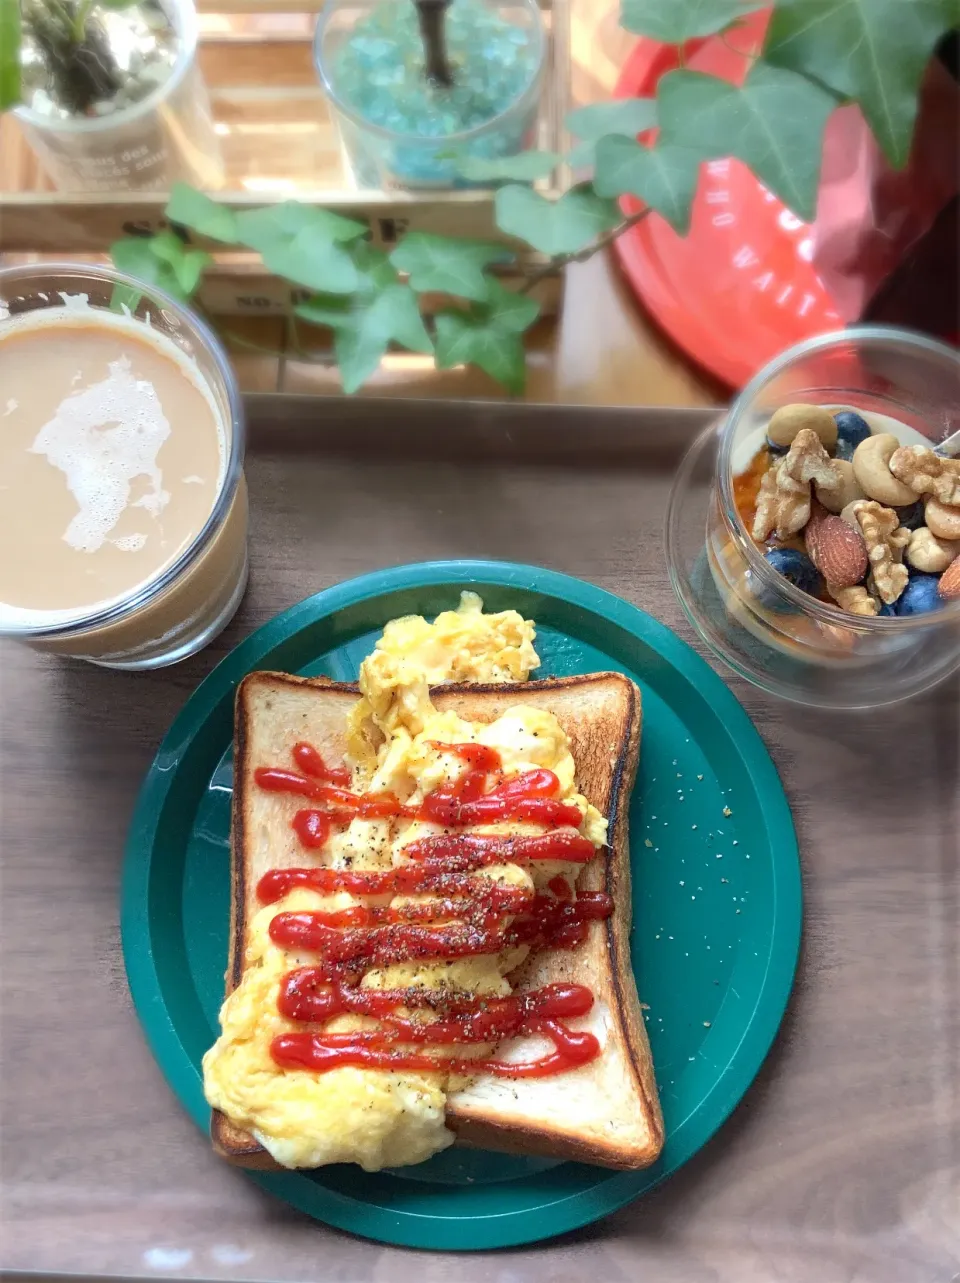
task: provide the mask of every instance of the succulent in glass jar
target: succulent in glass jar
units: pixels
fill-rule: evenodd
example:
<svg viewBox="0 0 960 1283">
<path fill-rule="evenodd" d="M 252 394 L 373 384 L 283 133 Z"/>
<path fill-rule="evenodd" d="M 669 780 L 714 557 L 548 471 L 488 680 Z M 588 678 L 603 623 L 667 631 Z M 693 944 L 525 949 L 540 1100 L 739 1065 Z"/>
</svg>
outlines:
<svg viewBox="0 0 960 1283">
<path fill-rule="evenodd" d="M 21 0 L 0 0 L 6 21 L 0 21 L 0 108 L 20 103 L 50 121 L 106 116 L 142 101 L 169 78 L 177 60 L 180 39 L 174 23 L 159 0 Z"/>
</svg>

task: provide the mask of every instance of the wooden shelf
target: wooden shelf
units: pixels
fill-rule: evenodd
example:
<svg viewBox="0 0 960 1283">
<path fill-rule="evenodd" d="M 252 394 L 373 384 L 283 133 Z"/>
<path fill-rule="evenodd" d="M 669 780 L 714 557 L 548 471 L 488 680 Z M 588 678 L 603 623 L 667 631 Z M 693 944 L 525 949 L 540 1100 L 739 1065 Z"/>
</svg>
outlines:
<svg viewBox="0 0 960 1283">
<path fill-rule="evenodd" d="M 217 196 L 246 206 L 289 197 L 335 203 L 371 217 L 384 241 L 401 228 L 415 203 L 421 224 L 467 236 L 492 229 L 489 193 L 450 193 L 441 200 L 395 194 L 348 192 L 331 120 L 312 65 L 311 40 L 319 0 L 201 0 L 200 60 L 223 143 L 228 181 Z M 605 255 L 568 272 L 563 296 L 558 282 L 547 283 L 541 298 L 547 315 L 530 333 L 528 345 L 528 399 L 593 404 L 708 404 L 722 397 L 717 385 L 697 373 L 642 315 Z M 165 201 L 162 194 L 125 195 L 121 206 L 100 196 L 65 197 L 53 191 L 9 114 L 0 118 L 0 263 L 56 257 L 98 258 L 116 236 L 137 226 L 156 226 Z M 206 283 L 204 302 L 215 315 L 245 389 L 335 392 L 339 382 L 332 364 L 298 362 L 288 350 L 285 312 L 288 290 L 248 257 L 223 258 Z M 553 9 L 554 59 L 562 51 L 566 68 L 563 104 L 553 108 L 544 144 L 562 141 L 556 131 L 566 109 L 610 97 L 633 38 L 618 27 L 619 0 L 565 0 L 562 28 Z M 365 391 L 372 395 L 498 397 L 504 394 L 493 381 L 474 368 L 439 372 L 420 356 L 392 353 Z"/>
</svg>

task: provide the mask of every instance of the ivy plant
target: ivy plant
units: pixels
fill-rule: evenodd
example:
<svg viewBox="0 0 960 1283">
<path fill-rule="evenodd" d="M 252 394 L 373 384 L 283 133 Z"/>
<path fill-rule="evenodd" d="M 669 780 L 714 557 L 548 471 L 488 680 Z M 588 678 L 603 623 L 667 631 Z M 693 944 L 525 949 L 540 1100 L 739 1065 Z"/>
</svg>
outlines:
<svg viewBox="0 0 960 1283">
<path fill-rule="evenodd" d="M 909 155 L 922 73 L 940 37 L 960 21 L 960 0 L 776 0 L 762 48 L 739 86 L 683 65 L 690 42 L 729 32 L 760 6 L 751 0 L 622 0 L 621 24 L 633 33 L 678 46 L 678 68 L 661 77 L 655 97 L 600 103 L 571 112 L 566 123 L 577 143 L 566 159 L 578 174 L 588 165 L 593 174 L 554 199 L 529 185 L 550 172 L 560 157 L 535 150 L 500 159 L 463 158 L 460 169 L 467 179 L 498 184 L 494 213 L 499 231 L 547 257 L 516 293 L 504 288 L 495 271 L 516 257 L 507 245 L 418 232 L 407 233 L 389 254 L 371 247 L 366 224 L 292 201 L 240 213 L 183 184 L 175 188 L 165 212 L 171 228 L 150 237 L 126 237 L 112 248 L 117 266 L 186 300 L 195 293 L 211 256 L 190 244 L 190 234 L 259 253 L 268 269 L 300 288 L 295 317 L 330 329 L 345 391 L 354 392 L 369 378 L 390 346 L 433 355 L 439 368 L 475 364 L 513 393 L 522 392 L 525 372 L 523 337 L 541 310 L 529 293 L 544 277 L 597 252 L 653 210 L 683 235 L 688 229 L 701 162 L 733 155 L 745 163 L 768 189 L 805 221 L 815 216 L 824 129 L 836 106 L 857 102 L 890 164 L 902 168 Z M 624 218 L 618 202 L 626 194 L 644 201 L 641 212 Z M 425 293 L 450 300 L 432 316 L 422 305 Z"/>
</svg>

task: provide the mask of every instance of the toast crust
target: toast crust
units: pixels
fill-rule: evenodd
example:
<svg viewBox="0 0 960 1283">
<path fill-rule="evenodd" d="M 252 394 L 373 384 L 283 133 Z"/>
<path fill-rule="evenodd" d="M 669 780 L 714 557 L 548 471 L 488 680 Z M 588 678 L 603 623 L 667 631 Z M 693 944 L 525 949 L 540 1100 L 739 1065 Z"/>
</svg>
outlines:
<svg viewBox="0 0 960 1283">
<path fill-rule="evenodd" d="M 588 1128 L 572 1131 L 568 1106 L 559 1127 L 547 1108 L 542 1121 L 477 1098 L 471 1089 L 447 1096 L 447 1122 L 461 1144 L 507 1152 L 540 1154 L 627 1170 L 647 1166 L 658 1158 L 663 1142 L 663 1126 L 649 1046 L 630 961 L 629 934 L 631 913 L 628 808 L 638 760 L 641 724 L 640 692 L 631 681 L 617 673 L 601 673 L 512 684 L 442 685 L 431 690 L 436 708 L 453 707 L 469 721 L 490 721 L 517 704 L 533 704 L 555 712 L 570 738 L 579 787 L 608 819 L 609 854 L 588 863 L 577 884 L 581 889 L 607 891 L 615 907 L 608 920 L 592 923 L 589 941 L 574 953 L 537 953 L 513 979 L 521 987 L 585 978 L 609 1010 L 608 1036 L 623 1062 L 618 1093 L 629 1091 L 641 1116 L 631 1137 Z M 226 976 L 227 994 L 238 985 L 242 976 L 246 926 L 252 911 L 256 877 L 249 866 L 247 778 L 258 763 L 251 763 L 251 705 L 258 694 L 306 688 L 334 704 L 341 718 L 359 695 L 358 685 L 268 672 L 250 673 L 238 686 L 235 707 L 235 749 L 231 852 L 232 876 L 230 951 Z M 250 1133 L 214 1110 L 210 1131 L 215 1151 L 232 1164 L 255 1170 L 283 1170 Z M 570 1089 L 590 1091 L 591 1064 L 558 1077 L 578 1080 Z M 607 715 L 591 721 L 591 710 L 601 703 L 607 708 Z"/>
</svg>

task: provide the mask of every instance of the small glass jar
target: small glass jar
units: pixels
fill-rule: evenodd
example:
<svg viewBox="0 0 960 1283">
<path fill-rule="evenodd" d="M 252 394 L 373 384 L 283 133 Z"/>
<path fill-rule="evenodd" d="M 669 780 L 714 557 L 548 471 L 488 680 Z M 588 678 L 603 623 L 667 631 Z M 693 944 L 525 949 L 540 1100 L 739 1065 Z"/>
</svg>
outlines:
<svg viewBox="0 0 960 1283">
<path fill-rule="evenodd" d="M 813 338 L 786 351 L 758 373 L 735 400 L 725 418 L 702 433 L 681 463 L 668 504 L 666 540 L 670 577 L 684 611 L 707 645 L 739 674 L 766 691 L 811 706 L 844 709 L 869 708 L 903 700 L 925 690 L 960 668 L 960 601 L 949 601 L 930 613 L 899 617 L 868 617 L 851 614 L 794 586 L 768 563 L 744 520 L 742 488 L 758 451 L 763 448 L 767 421 L 778 407 L 795 402 L 819 403 L 832 411 L 851 408 L 866 418 L 874 431 L 893 431 L 904 445 L 918 442 L 935 445 L 960 427 L 960 354 L 924 335 L 890 327 L 862 326 Z"/>
<path fill-rule="evenodd" d="M 244 417 L 240 392 L 227 357 L 213 333 L 199 317 L 157 289 L 105 267 L 63 263 L 0 269 L 0 335 L 15 336 L 24 319 L 52 309 L 71 310 L 79 325 L 109 328 L 116 336 L 118 356 L 124 356 L 124 334 L 141 327 L 155 348 L 182 364 L 184 357 L 215 414 L 221 454 L 220 475 L 211 512 L 169 565 L 94 608 L 29 610 L 0 604 L 0 635 L 28 644 L 35 649 L 76 657 L 107 667 L 122 669 L 152 669 L 176 663 L 201 649 L 227 625 L 239 606 L 247 583 L 247 496 L 243 473 Z M 23 555 L 29 556 L 29 531 L 23 531 Z"/>
<path fill-rule="evenodd" d="M 179 39 L 178 55 L 169 75 L 141 100 L 109 114 L 58 118 L 22 105 L 13 111 L 28 141 L 58 190 L 90 192 L 166 189 L 179 179 L 208 189 L 223 186 L 224 168 L 206 88 L 196 57 L 198 26 L 194 0 L 159 0 Z"/>
<path fill-rule="evenodd" d="M 317 23 L 314 45 L 315 64 L 336 121 L 347 166 L 358 187 L 383 189 L 471 187 L 458 168 L 464 157 L 490 159 L 513 155 L 534 145 L 547 43 L 537 0 L 454 0 L 445 17 L 454 83 L 450 90 L 431 85 L 426 79 L 414 0 L 326 0 Z"/>
</svg>

